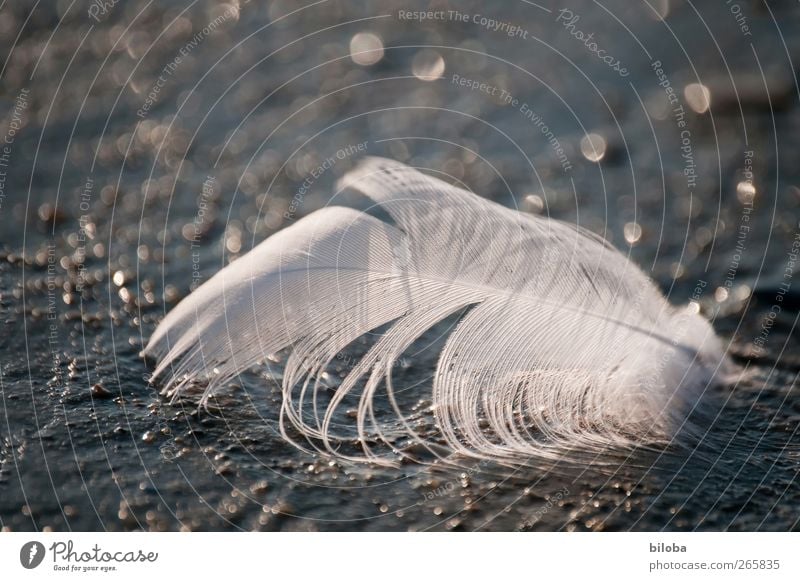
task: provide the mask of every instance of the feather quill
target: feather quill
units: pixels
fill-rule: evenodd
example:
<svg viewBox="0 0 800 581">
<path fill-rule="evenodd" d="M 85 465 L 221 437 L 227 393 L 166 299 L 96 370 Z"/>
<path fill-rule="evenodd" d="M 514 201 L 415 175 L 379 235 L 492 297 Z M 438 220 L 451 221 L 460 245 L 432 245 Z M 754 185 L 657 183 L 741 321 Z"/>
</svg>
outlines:
<svg viewBox="0 0 800 581">
<path fill-rule="evenodd" d="M 338 186 L 358 189 L 390 216 L 389 222 L 350 208 L 326 206 L 277 233 L 223 269 L 175 307 L 158 326 L 143 353 L 159 361 L 153 375 L 167 394 L 181 395 L 199 381 L 204 381 L 204 400 L 240 373 L 274 353 L 288 351 L 282 383 L 281 434 L 288 442 L 335 456 L 391 464 L 406 453 L 397 443 L 401 437 L 441 458 L 454 454 L 518 465 L 536 458 L 555 458 L 571 447 L 627 446 L 669 441 L 710 383 L 728 372 L 730 365 L 710 324 L 694 309 L 673 307 L 638 267 L 599 237 L 572 225 L 511 210 L 399 163 L 381 158 L 368 158 L 342 178 Z M 431 399 L 436 433 L 427 432 L 415 414 L 402 407 L 393 386 L 392 371 L 399 357 L 428 331 L 458 313 L 461 317 L 446 339 L 430 384 L 418 387 Z M 320 376 L 338 355 L 361 337 L 378 331 L 377 338 L 332 394 Z M 357 401 L 354 421 L 347 423 L 342 414 L 344 402 Z M 355 440 L 357 452 L 345 445 Z"/>
</svg>

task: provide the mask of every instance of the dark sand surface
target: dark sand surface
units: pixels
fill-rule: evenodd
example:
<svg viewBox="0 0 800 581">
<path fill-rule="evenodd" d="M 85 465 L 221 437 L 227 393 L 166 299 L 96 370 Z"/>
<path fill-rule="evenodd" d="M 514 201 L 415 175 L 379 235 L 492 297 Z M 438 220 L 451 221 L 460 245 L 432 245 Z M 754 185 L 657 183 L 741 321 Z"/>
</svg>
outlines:
<svg viewBox="0 0 800 581">
<path fill-rule="evenodd" d="M 800 215 L 800 106 L 795 74 L 800 50 L 797 3 L 739 1 L 736 15 L 727 3 L 649 2 L 670 9 L 663 22 L 644 2 L 575 0 L 568 7 L 581 18 L 567 30 L 552 3 L 342 1 L 241 3 L 240 11 L 211 1 L 177 2 L 119 2 L 94 21 L 87 2 L 5 2 L 0 9 L 2 132 L 8 147 L 0 198 L 0 526 L 5 530 L 797 530 L 800 526 L 800 409 L 797 322 L 800 286 L 792 256 Z M 697 449 L 594 457 L 581 471 L 535 466 L 512 473 L 486 462 L 457 471 L 407 464 L 398 470 L 341 464 L 287 447 L 276 432 L 279 363 L 244 375 L 209 411 L 165 401 L 146 380 L 152 368 L 137 355 L 163 314 L 202 281 L 275 231 L 331 201 L 332 183 L 360 156 L 347 153 L 296 195 L 322 161 L 359 144 L 365 152 L 444 171 L 491 200 L 580 224 L 606 237 L 648 272 L 676 305 L 696 295 L 724 342 L 750 370 L 742 383 L 714 391 L 720 414 Z M 395 386 L 429 385 L 437 353 L 425 351 L 397 370 Z M 363 31 L 382 37 L 384 55 L 375 65 L 361 66 L 350 57 L 350 40 Z M 399 10 L 457 10 L 469 18 L 422 22 L 401 18 Z M 627 76 L 607 65 L 571 32 L 593 33 L 598 46 L 625 65 Z M 588 160 L 579 143 L 587 131 L 602 135 L 608 147 L 599 163 Z M 506 91 L 517 103 L 453 82 L 453 74 Z M 711 90 L 711 110 L 702 112 L 702 97 L 683 88 L 700 81 Z M 432 82 L 416 77 L 443 64 L 444 76 Z M 676 116 L 668 101 L 667 82 L 685 113 Z M 493 29 L 480 16 L 520 27 Z"/>
</svg>

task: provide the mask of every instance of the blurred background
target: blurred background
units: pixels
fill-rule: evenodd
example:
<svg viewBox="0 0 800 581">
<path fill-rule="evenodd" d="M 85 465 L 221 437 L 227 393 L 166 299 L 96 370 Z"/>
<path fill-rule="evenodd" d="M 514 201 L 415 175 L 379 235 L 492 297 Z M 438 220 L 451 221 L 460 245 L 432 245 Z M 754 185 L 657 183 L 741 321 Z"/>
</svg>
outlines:
<svg viewBox="0 0 800 581">
<path fill-rule="evenodd" d="M 0 526 L 5 530 L 329 530 L 489 529 L 522 530 L 797 529 L 799 402 L 795 382 L 800 363 L 795 337 L 800 281 L 794 280 L 800 237 L 800 123 L 796 61 L 800 56 L 797 2 L 736 0 L 711 4 L 677 0 L 537 2 L 409 1 L 31 1 L 0 3 L 0 112 Z M 436 172 L 502 205 L 579 224 L 603 236 L 648 272 L 675 305 L 696 300 L 735 355 L 753 371 L 749 381 L 722 395 L 727 409 L 721 420 L 733 444 L 708 456 L 646 455 L 577 475 L 536 469 L 511 475 L 482 464 L 458 475 L 410 465 L 400 473 L 360 466 L 343 466 L 287 448 L 274 433 L 278 392 L 272 376 L 257 369 L 230 393 L 228 406 L 208 412 L 167 404 L 147 382 L 149 368 L 138 354 L 159 319 L 198 284 L 279 229 L 328 204 L 363 205 L 353 194 L 333 192 L 333 183 L 363 155 L 381 155 Z M 426 381 L 435 366 L 436 353 L 420 356 L 398 372 L 400 382 Z"/>
</svg>

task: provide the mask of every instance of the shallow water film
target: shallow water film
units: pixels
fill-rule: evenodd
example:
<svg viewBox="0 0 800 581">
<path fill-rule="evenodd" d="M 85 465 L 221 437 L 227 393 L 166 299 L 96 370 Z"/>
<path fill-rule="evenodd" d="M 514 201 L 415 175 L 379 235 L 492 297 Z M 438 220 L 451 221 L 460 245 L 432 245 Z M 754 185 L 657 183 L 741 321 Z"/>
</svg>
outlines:
<svg viewBox="0 0 800 581">
<path fill-rule="evenodd" d="M 687 530 L 800 530 L 800 355 L 796 329 L 800 304 L 800 95 L 796 73 L 800 50 L 799 7 L 789 0 L 699 3 L 683 0 L 538 2 L 291 0 L 61 1 L 0 3 L 2 49 L 0 148 L 0 529 L 13 531 L 152 530 L 498 530 L 502 531 Z M 288 352 L 274 353 L 230 382 L 203 407 L 193 397 L 170 399 L 149 381 L 155 364 L 139 355 L 162 317 L 211 276 L 270 236 L 326 205 L 369 207 L 356 193 L 335 190 L 336 180 L 368 154 L 403 161 L 509 208 L 578 225 L 609 241 L 649 275 L 673 305 L 689 305 L 709 319 L 738 370 L 737 380 L 707 388 L 703 412 L 668 445 L 566 450 L 570 460 L 516 465 L 460 457 L 445 463 L 407 439 L 395 442 L 413 458 L 388 466 L 355 462 L 292 447 L 280 434 L 281 382 Z M 438 357 L 457 316 L 433 327 L 392 365 L 392 381 L 423 431 L 438 445 L 431 393 Z M 323 373 L 331 395 L 366 347 L 358 341 L 339 353 Z M 377 415 L 392 412 L 385 398 L 375 402 Z"/>
</svg>

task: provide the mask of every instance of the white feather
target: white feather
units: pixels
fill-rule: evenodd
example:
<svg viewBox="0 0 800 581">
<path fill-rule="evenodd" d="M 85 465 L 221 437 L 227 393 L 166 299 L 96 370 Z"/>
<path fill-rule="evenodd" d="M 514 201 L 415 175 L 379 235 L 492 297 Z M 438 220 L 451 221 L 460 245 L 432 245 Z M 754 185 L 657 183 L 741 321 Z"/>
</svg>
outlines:
<svg viewBox="0 0 800 581">
<path fill-rule="evenodd" d="M 709 323 L 691 309 L 676 309 L 667 302 L 642 271 L 599 237 L 562 222 L 515 212 L 396 162 L 371 157 L 345 176 L 339 186 L 359 189 L 392 218 L 393 225 L 360 211 L 339 207 L 325 207 L 279 232 L 222 270 L 174 308 L 158 326 L 144 352 L 160 361 L 153 376 L 163 382 L 164 392 L 179 395 L 199 380 L 206 381 L 205 396 L 271 354 L 289 349 L 282 389 L 281 432 L 286 440 L 339 456 L 388 463 L 404 453 L 394 444 L 400 434 L 442 457 L 440 442 L 452 453 L 515 464 L 556 455 L 573 446 L 622 446 L 669 441 L 706 386 L 730 366 Z M 424 433 L 419 418 L 398 404 L 391 374 L 397 359 L 427 331 L 451 315 L 465 312 L 446 340 L 430 384 L 419 387 L 433 403 L 437 435 Z M 357 339 L 379 329 L 381 333 L 331 396 L 319 377 L 333 359 Z M 353 426 L 343 420 L 343 401 L 358 400 Z M 341 443 L 358 440 L 360 453 L 344 454 Z M 378 397 L 394 415 L 375 413 Z M 389 454 L 376 453 L 377 444 L 388 444 Z"/>
</svg>

